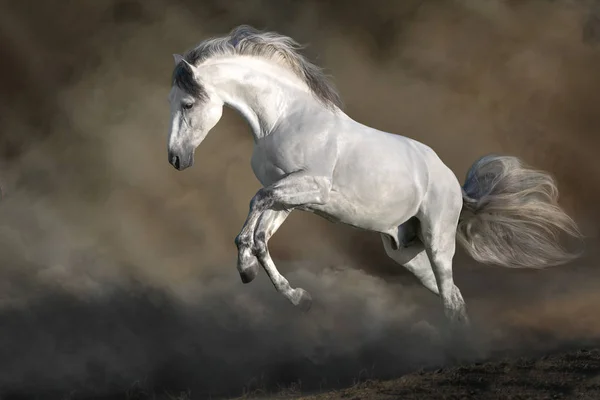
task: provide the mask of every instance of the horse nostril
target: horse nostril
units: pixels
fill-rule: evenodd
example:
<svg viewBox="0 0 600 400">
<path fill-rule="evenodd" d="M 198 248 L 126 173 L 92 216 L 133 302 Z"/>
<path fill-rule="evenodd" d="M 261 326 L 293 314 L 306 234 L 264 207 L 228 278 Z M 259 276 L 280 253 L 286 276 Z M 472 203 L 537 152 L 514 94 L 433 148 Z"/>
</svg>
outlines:
<svg viewBox="0 0 600 400">
<path fill-rule="evenodd" d="M 173 156 L 171 160 L 171 164 L 172 164 L 174 168 L 179 169 L 180 167 L 180 158 L 177 156 Z"/>
</svg>

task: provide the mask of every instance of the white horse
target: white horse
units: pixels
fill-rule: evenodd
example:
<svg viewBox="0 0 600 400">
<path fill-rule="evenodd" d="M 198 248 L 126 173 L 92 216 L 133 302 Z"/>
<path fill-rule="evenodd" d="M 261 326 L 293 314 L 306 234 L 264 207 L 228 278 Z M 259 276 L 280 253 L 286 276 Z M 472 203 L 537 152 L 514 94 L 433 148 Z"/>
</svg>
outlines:
<svg viewBox="0 0 600 400">
<path fill-rule="evenodd" d="M 171 123 L 168 138 L 168 161 L 179 171 L 192 166 L 195 150 L 221 118 L 224 104 L 237 110 L 249 124 L 254 138 L 254 149 L 251 161 L 252 170 L 263 186 L 251 200 L 249 214 L 235 242 L 238 249 L 238 270 L 244 283 L 252 282 L 262 264 L 276 289 L 295 305 L 308 311 L 312 300 L 308 292 L 292 286 L 278 271 L 269 253 L 267 242 L 294 209 L 313 212 L 329 220 L 380 233 L 387 255 L 414 274 L 427 289 L 440 296 L 447 316 L 451 321 L 468 323 L 464 299 L 453 280 L 452 265 L 457 239 L 476 261 L 509 267 L 538 268 L 568 262 L 579 255 L 564 249 L 558 242 L 558 233 L 581 237 L 576 224 L 557 204 L 558 193 L 551 175 L 525 167 L 517 158 L 504 156 L 485 156 L 473 164 L 462 187 L 454 174 L 428 146 L 406 137 L 377 130 L 355 121 L 342 111 L 339 96 L 322 71 L 299 53 L 300 45 L 291 38 L 274 32 L 263 32 L 245 25 L 234 29 L 226 36 L 205 40 L 184 55 L 176 55 L 170 94 Z"/>
</svg>

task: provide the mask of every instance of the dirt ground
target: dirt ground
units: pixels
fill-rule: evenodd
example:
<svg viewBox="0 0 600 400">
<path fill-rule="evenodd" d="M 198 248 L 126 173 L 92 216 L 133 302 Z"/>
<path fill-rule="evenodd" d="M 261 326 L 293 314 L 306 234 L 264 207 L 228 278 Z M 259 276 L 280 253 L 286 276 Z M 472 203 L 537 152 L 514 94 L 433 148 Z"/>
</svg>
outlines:
<svg viewBox="0 0 600 400">
<path fill-rule="evenodd" d="M 600 399 L 600 348 L 584 348 L 580 349 L 535 357 L 509 358 L 445 368 L 435 368 L 417 371 L 396 379 L 384 380 L 364 380 L 349 388 L 334 390 L 312 395 L 302 394 L 301 385 L 297 386 L 282 387 L 279 391 L 254 391 L 229 400 L 268 400 L 272 399 L 291 400 L 461 400 L 469 399 L 484 400 L 546 400 L 559 399 L 596 400 Z M 122 399 L 127 400 L 188 400 L 205 397 L 197 397 L 190 391 L 158 393 L 148 392 L 134 385 L 127 392 L 112 396 L 93 397 L 94 400 Z"/>
<path fill-rule="evenodd" d="M 367 381 L 348 389 L 300 398 L 304 400 L 363 399 L 386 400 L 397 399 L 409 400 L 442 399 L 446 400 L 463 399 L 496 400 L 588 399 L 593 400 L 600 399 L 600 349 L 583 349 L 576 351 L 537 358 L 523 358 L 481 363 L 450 368 L 443 368 L 431 371 L 421 371 L 388 381 Z"/>
</svg>

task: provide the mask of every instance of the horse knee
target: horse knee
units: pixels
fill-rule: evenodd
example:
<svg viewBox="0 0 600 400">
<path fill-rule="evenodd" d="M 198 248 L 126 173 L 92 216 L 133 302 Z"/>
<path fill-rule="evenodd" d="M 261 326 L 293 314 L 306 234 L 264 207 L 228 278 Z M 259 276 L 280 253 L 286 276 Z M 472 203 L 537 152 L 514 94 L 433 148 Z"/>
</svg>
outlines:
<svg viewBox="0 0 600 400">
<path fill-rule="evenodd" d="M 252 243 L 250 236 L 240 233 L 235 237 L 234 242 L 238 250 L 245 248 L 250 247 Z"/>
<path fill-rule="evenodd" d="M 269 188 L 261 188 L 251 200 L 250 205 L 250 209 L 254 211 L 261 211 L 269 208 L 274 204 L 275 200 L 272 190 Z"/>
</svg>

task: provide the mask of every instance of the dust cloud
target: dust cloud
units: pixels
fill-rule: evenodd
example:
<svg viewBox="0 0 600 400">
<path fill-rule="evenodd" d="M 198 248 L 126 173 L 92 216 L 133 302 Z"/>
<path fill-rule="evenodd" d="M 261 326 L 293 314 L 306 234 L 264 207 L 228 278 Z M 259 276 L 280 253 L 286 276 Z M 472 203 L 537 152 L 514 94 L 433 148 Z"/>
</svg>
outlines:
<svg viewBox="0 0 600 400">
<path fill-rule="evenodd" d="M 330 72 L 343 97 L 348 115 L 370 126 L 409 136 L 431 145 L 461 179 L 473 160 L 488 152 L 513 154 L 556 175 L 564 204 L 588 236 L 586 256 L 575 264 L 543 271 L 517 271 L 477 265 L 458 252 L 454 270 L 478 333 L 478 356 L 544 351 L 594 343 L 600 338 L 598 254 L 600 175 L 596 152 L 600 147 L 600 88 L 597 4 L 581 1 L 407 1 L 177 0 L 46 1 L 0 1 L 0 85 L 0 179 L 3 195 L 0 213 L 0 394 L 6 398 L 110 395 L 134 386 L 157 392 L 191 390 L 193 398 L 240 395 L 243 391 L 298 386 L 304 391 L 344 385 L 365 377 L 385 377 L 448 361 L 440 332 L 444 322 L 439 301 L 384 255 L 379 236 L 326 222 L 310 214 L 294 213 L 270 243 L 280 270 L 296 285 L 309 290 L 316 301 L 310 313 L 303 315 L 274 291 L 264 273 L 250 285 L 242 285 L 236 270 L 234 238 L 243 224 L 251 197 L 259 187 L 249 167 L 252 142 L 244 121 L 230 110 L 197 151 L 195 167 L 180 174 L 168 165 L 166 156 L 167 100 L 173 53 L 181 52 L 208 36 L 222 34 L 241 22 L 287 34 L 308 45 L 307 54 Z"/>
</svg>

